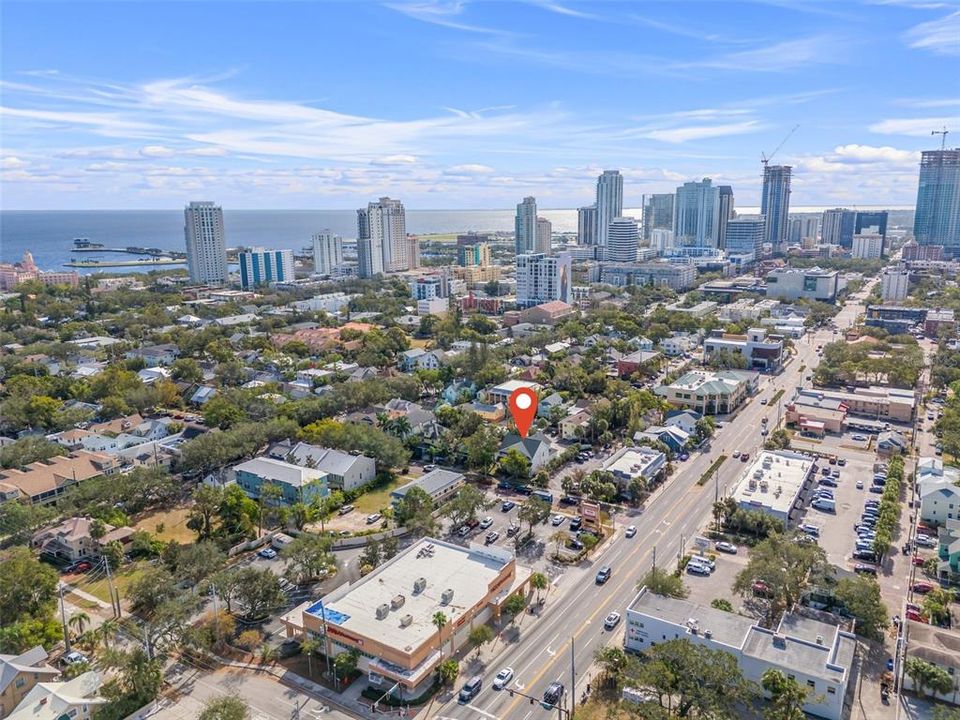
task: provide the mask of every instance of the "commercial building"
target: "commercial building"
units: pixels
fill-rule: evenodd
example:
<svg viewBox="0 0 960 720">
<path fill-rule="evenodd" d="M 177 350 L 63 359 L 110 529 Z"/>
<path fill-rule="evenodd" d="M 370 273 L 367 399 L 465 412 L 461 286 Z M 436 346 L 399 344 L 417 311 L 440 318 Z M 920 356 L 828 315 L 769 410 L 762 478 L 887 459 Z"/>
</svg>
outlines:
<svg viewBox="0 0 960 720">
<path fill-rule="evenodd" d="M 204 201 L 190 203 L 184 210 L 185 222 L 184 229 L 189 277 L 194 284 L 222 284 L 227 281 L 228 275 L 225 234 L 222 208 L 213 202 Z"/>
<path fill-rule="evenodd" d="M 61 672 L 47 663 L 48 655 L 42 646 L 38 645 L 33 648 L 17 655 L 0 654 L 0 718 L 6 718 L 19 704 L 41 679 L 54 681 Z"/>
<path fill-rule="evenodd" d="M 383 273 L 404 271 L 410 269 L 409 244 L 406 233 L 405 210 L 401 201 L 382 196 L 377 203 L 369 202 L 367 208 L 357 210 L 357 239 L 359 270 L 359 277 L 368 278 Z"/>
<path fill-rule="evenodd" d="M 267 457 L 258 457 L 235 466 L 232 470 L 237 484 L 250 496 L 255 499 L 261 496 L 264 485 L 271 485 L 280 489 L 280 496 L 275 498 L 276 502 L 286 505 L 298 503 L 309 504 L 315 500 L 328 495 L 327 474 L 317 469 L 297 465 Z"/>
<path fill-rule="evenodd" d="M 917 243 L 922 246 L 931 245 L 942 245 L 945 258 L 953 258 L 960 255 L 960 147 L 948 150 L 923 151 L 921 159 L 913 232 Z"/>
<path fill-rule="evenodd" d="M 853 236 L 856 231 L 856 212 L 845 208 L 836 208 L 823 211 L 821 225 L 821 243 L 837 245 L 843 248 L 850 249 L 853 243 Z"/>
<path fill-rule="evenodd" d="M 391 492 L 391 502 L 395 507 L 406 495 L 412 488 L 420 488 L 430 497 L 435 506 L 439 506 L 456 493 L 466 483 L 466 478 L 463 474 L 438 468 L 431 471 L 405 484 Z"/>
<path fill-rule="evenodd" d="M 342 237 L 328 229 L 321 231 L 312 235 L 314 268 L 315 274 L 326 276 L 335 276 L 339 274 L 343 265 Z"/>
<path fill-rule="evenodd" d="M 765 219 L 765 236 L 764 241 L 771 244 L 774 252 L 783 252 L 786 246 L 788 231 L 792 167 L 784 165 L 769 165 L 764 161 L 763 183 L 761 201 L 761 213 Z"/>
<path fill-rule="evenodd" d="M 887 240 L 888 211 L 858 211 L 856 215 L 855 229 L 854 234 L 879 234 L 882 239 L 882 256 L 887 254 Z"/>
<path fill-rule="evenodd" d="M 661 230 L 670 231 L 672 237 L 674 213 L 674 206 L 675 194 L 658 194 L 644 195 L 642 202 L 643 239 L 649 242 L 653 240 L 653 234 L 655 230 Z"/>
<path fill-rule="evenodd" d="M 942 330 L 953 331 L 956 326 L 955 315 L 952 309 L 935 308 L 928 311 L 924 320 L 924 334 L 928 337 L 933 338 L 937 338 Z"/>
<path fill-rule="evenodd" d="M 910 274 L 906 268 L 900 267 L 887 267 L 881 275 L 881 297 L 884 302 L 900 302 L 908 297 Z"/>
<path fill-rule="evenodd" d="M 597 210 L 596 205 L 582 207 L 578 209 L 578 224 L 577 241 L 579 245 L 593 246 L 597 244 L 596 240 L 597 218 Z"/>
<path fill-rule="evenodd" d="M 741 371 L 722 371 L 718 372 L 694 371 L 682 376 L 671 384 L 658 386 L 654 391 L 673 405 L 689 408 L 706 415 L 730 413 L 742 404 L 755 388 L 758 381 L 758 373 Z"/>
<path fill-rule="evenodd" d="M 603 464 L 603 470 L 612 474 L 615 478 L 620 492 L 630 492 L 630 485 L 633 480 L 638 479 L 651 483 L 657 479 L 666 471 L 667 459 L 664 453 L 647 446 L 622 447 Z"/>
<path fill-rule="evenodd" d="M 374 459 L 358 453 L 349 453 L 334 449 L 317 446 L 307 443 L 286 441 L 270 447 L 269 455 L 273 458 L 312 468 L 326 475 L 327 488 L 346 491 L 350 491 L 376 480 L 376 465 Z"/>
<path fill-rule="evenodd" d="M 868 305 L 866 311 L 864 325 L 883 328 L 892 334 L 901 334 L 913 332 L 917 326 L 923 323 L 927 316 L 928 309 L 920 307 L 910 307 L 890 305 Z"/>
<path fill-rule="evenodd" d="M 288 249 L 278 250 L 268 250 L 259 246 L 238 253 L 241 286 L 245 291 L 263 284 L 269 284 L 290 281 L 295 278 L 293 251 Z"/>
<path fill-rule="evenodd" d="M 748 367 L 758 369 L 773 370 L 779 367 L 783 362 L 784 339 L 782 335 L 767 334 L 767 328 L 750 328 L 746 335 L 737 335 L 725 333 L 721 330 L 716 330 L 704 340 L 704 358 L 707 363 L 714 354 L 725 352 L 740 354 L 747 360 Z"/>
<path fill-rule="evenodd" d="M 536 252 L 537 224 L 537 206 L 535 197 L 526 197 L 517 206 L 515 220 L 515 251 L 517 256 Z"/>
<path fill-rule="evenodd" d="M 576 314 L 576 309 L 570 304 L 560 301 L 553 301 L 530 307 L 520 312 L 520 321 L 523 323 L 529 323 L 537 325 L 546 325 L 553 326 Z"/>
<path fill-rule="evenodd" d="M 517 305 L 522 308 L 558 300 L 569 304 L 572 300 L 572 260 L 569 253 L 560 253 L 554 256 L 538 253 L 518 255 L 516 259 Z"/>
<path fill-rule="evenodd" d="M 657 595 L 644 586 L 627 608 L 624 650 L 639 654 L 658 644 L 677 639 L 729 653 L 735 657 L 745 678 L 759 684 L 765 671 L 775 669 L 798 681 L 801 687 L 809 690 L 803 710 L 812 715 L 829 720 L 841 720 L 845 701 L 855 688 L 854 668 L 857 640 L 855 635 L 837 626 L 793 613 L 784 614 L 775 630 L 762 627 L 753 619 L 686 600 Z"/>
<path fill-rule="evenodd" d="M 623 204 L 623 178 L 618 170 L 606 170 L 597 178 L 596 193 L 596 216 L 597 220 L 596 245 L 606 249 L 609 245 L 609 236 L 610 226 L 614 219 L 622 216 Z"/>
<path fill-rule="evenodd" d="M 723 241 L 723 246 L 728 255 L 743 254 L 750 254 L 755 261 L 760 260 L 763 254 L 763 245 L 766 224 L 763 216 L 757 216 L 751 217 L 745 216 L 725 221 L 725 235 Z"/>
<path fill-rule="evenodd" d="M 880 234 L 867 233 L 853 235 L 851 254 L 853 258 L 866 259 L 878 259 L 882 257 L 883 249 L 883 238 Z"/>
<path fill-rule="evenodd" d="M 705 178 L 700 182 L 688 182 L 677 188 L 674 206 L 673 230 L 675 246 L 718 247 L 719 218 L 720 207 L 718 187 L 713 186 L 710 178 Z"/>
<path fill-rule="evenodd" d="M 848 414 L 862 416 L 876 420 L 910 421 L 913 417 L 916 404 L 916 396 L 913 390 L 873 386 L 866 388 L 857 388 L 853 391 L 799 388 L 793 402 L 806 402 L 806 398 L 813 398 L 821 401 L 826 399 L 840 401 L 845 407 Z"/>
<path fill-rule="evenodd" d="M 769 299 L 755 302 L 752 298 L 741 298 L 719 308 L 718 317 L 722 322 L 730 322 L 757 321 L 764 317 L 773 313 L 780 305 L 780 301 Z"/>
<path fill-rule="evenodd" d="M 901 257 L 904 262 L 925 261 L 929 261 L 938 262 L 943 260 L 943 246 L 939 245 L 919 245 L 916 241 L 912 240 L 903 245 Z"/>
<path fill-rule="evenodd" d="M 695 284 L 696 276 L 696 270 L 694 266 L 674 263 L 656 262 L 631 264 L 603 263 L 601 269 L 601 282 L 619 287 L 624 287 L 632 285 L 645 285 L 664 286 L 679 291 L 687 290 Z"/>
<path fill-rule="evenodd" d="M 842 433 L 846 427 L 847 413 L 847 406 L 842 400 L 798 393 L 793 399 L 784 406 L 784 416 L 786 425 L 793 425 L 803 432 L 812 434 L 821 438 L 825 433 Z"/>
<path fill-rule="evenodd" d="M 636 219 L 623 217 L 616 217 L 609 223 L 606 259 L 612 262 L 625 263 L 636 262 L 639 246 L 640 236 L 639 229 Z"/>
<path fill-rule="evenodd" d="M 534 252 L 550 255 L 552 248 L 552 224 L 548 219 L 541 217 L 537 217 L 536 222 L 536 245 Z"/>
<path fill-rule="evenodd" d="M 801 494 L 813 471 L 814 463 L 813 457 L 799 452 L 762 450 L 756 457 L 752 464 L 742 473 L 730 495 L 741 509 L 762 512 L 784 523 L 785 528 L 790 526 L 793 511 L 802 507 Z"/>
<path fill-rule="evenodd" d="M 818 268 L 803 269 L 789 268 L 780 268 L 767 275 L 766 280 L 767 285 L 766 292 L 768 297 L 784 300 L 793 301 L 801 299 L 815 300 L 830 303 L 835 302 L 839 286 L 839 275 L 837 271 L 825 270 Z"/>
<path fill-rule="evenodd" d="M 719 214 L 718 215 L 718 228 L 717 235 L 719 248 L 725 249 L 727 223 L 735 217 L 734 200 L 734 195 L 732 186 L 722 185 L 718 187 Z"/>
<path fill-rule="evenodd" d="M 31 280 L 36 280 L 45 285 L 68 285 L 74 287 L 79 286 L 79 275 L 74 271 L 41 271 L 35 263 L 31 251 L 24 251 L 22 260 L 17 263 L 0 263 L 0 290 L 6 291 L 12 290 L 21 283 Z M 107 280 L 99 280 L 99 285 L 108 282 Z"/>
<path fill-rule="evenodd" d="M 359 653 L 359 667 L 372 686 L 400 698 L 417 698 L 431 687 L 441 658 L 450 656 L 465 646 L 472 628 L 500 618 L 505 601 L 512 595 L 526 591 L 531 571 L 517 565 L 514 555 L 500 547 L 471 544 L 469 548 L 426 537 L 355 582 L 336 589 L 319 601 L 309 601 L 282 617 L 289 636 L 300 634 L 319 639 L 328 657 L 351 651 Z M 449 622 L 439 631 L 433 620 L 436 613 L 443 613 Z"/>
</svg>

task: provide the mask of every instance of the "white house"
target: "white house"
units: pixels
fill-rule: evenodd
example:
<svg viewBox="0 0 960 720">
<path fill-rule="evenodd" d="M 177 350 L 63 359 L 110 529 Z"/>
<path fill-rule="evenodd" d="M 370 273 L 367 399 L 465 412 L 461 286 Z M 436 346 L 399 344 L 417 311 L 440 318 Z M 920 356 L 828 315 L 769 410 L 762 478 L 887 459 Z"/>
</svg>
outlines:
<svg viewBox="0 0 960 720">
<path fill-rule="evenodd" d="M 785 613 L 776 630 L 763 628 L 750 618 L 685 600 L 656 595 L 644 586 L 627 608 L 624 648 L 627 652 L 641 653 L 660 643 L 679 639 L 729 653 L 735 657 L 746 679 L 759 683 L 765 670 L 776 668 L 809 690 L 804 711 L 817 717 L 835 720 L 842 719 L 845 696 L 855 687 L 853 672 L 856 643 L 855 635 L 834 625 L 793 613 Z"/>
<path fill-rule="evenodd" d="M 446 354 L 440 350 L 436 350 L 426 351 L 421 348 L 415 348 L 405 351 L 401 355 L 401 363 L 404 370 L 409 372 L 418 369 L 425 369 L 434 370 L 438 369 L 447 362 Z"/>
<path fill-rule="evenodd" d="M 502 458 L 512 449 L 519 451 L 530 463 L 530 472 L 535 473 L 547 463 L 551 457 L 550 444 L 546 437 L 539 433 L 521 439 L 517 434 L 511 433 L 506 436 L 499 447 L 498 458 Z"/>
<path fill-rule="evenodd" d="M 917 467 L 917 485 L 920 498 L 920 519 L 924 522 L 939 526 L 946 525 L 946 520 L 960 518 L 960 487 L 956 484 L 960 479 L 960 471 L 951 467 L 945 467 L 940 459 L 927 457 L 919 461 Z"/>
<path fill-rule="evenodd" d="M 687 334 L 678 334 L 660 340 L 660 349 L 665 355 L 673 357 L 685 354 L 691 352 L 699 346 L 700 341 L 698 336 Z"/>
</svg>

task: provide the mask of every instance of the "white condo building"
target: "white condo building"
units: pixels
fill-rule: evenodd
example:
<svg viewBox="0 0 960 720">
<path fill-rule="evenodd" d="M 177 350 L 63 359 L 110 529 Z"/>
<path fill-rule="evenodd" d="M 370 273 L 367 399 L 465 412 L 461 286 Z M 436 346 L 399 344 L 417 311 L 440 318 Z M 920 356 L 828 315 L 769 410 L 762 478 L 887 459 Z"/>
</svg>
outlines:
<svg viewBox="0 0 960 720">
<path fill-rule="evenodd" d="M 312 236 L 313 247 L 314 270 L 317 275 L 336 275 L 343 262 L 342 237 L 328 229 L 326 229 Z"/>
<path fill-rule="evenodd" d="M 631 263 L 637 261 L 640 233 L 640 229 L 636 220 L 632 218 L 618 217 L 612 220 L 609 226 L 609 233 L 606 259 L 611 262 Z"/>
<path fill-rule="evenodd" d="M 535 252 L 539 253 L 550 254 L 552 249 L 552 223 L 547 219 L 539 216 L 536 221 L 536 245 Z"/>
<path fill-rule="evenodd" d="M 852 249 L 851 254 L 853 258 L 868 259 L 878 259 L 882 257 L 883 245 L 883 236 L 879 234 L 854 234 L 852 241 Z"/>
<path fill-rule="evenodd" d="M 358 256 L 360 277 L 372 277 L 380 273 L 405 271 L 409 269 L 408 249 L 409 245 L 406 235 L 405 210 L 401 201 L 382 196 L 377 203 L 369 203 L 367 208 L 358 210 Z"/>
<path fill-rule="evenodd" d="M 293 251 L 289 249 L 275 250 L 270 250 L 260 247 L 256 247 L 238 252 L 238 259 L 241 282 L 241 287 L 245 290 L 253 288 L 260 285 L 291 281 L 295 279 Z"/>
<path fill-rule="evenodd" d="M 185 238 L 189 275 L 192 282 L 199 284 L 222 284 L 227 281 L 228 272 L 225 237 L 222 208 L 213 202 L 203 201 L 190 203 L 185 209 Z"/>
<path fill-rule="evenodd" d="M 515 251 L 517 255 L 534 252 L 536 248 L 537 228 L 537 206 L 535 197 L 526 197 L 517 206 L 515 221 Z"/>
<path fill-rule="evenodd" d="M 909 284 L 910 272 L 906 268 L 898 267 L 886 269 L 881 276 L 881 297 L 884 302 L 898 302 L 906 299 L 909 292 Z"/>
<path fill-rule="evenodd" d="M 535 253 L 518 255 L 516 261 L 517 305 L 525 308 L 557 300 L 570 304 L 572 299 L 572 259 L 569 253 L 564 252 L 553 256 L 540 253 Z"/>
<path fill-rule="evenodd" d="M 596 244 L 604 248 L 608 247 L 609 229 L 614 219 L 622 216 L 623 202 L 623 178 L 618 170 L 606 170 L 598 177 L 596 189 L 596 217 L 597 221 L 596 238 Z"/>
</svg>

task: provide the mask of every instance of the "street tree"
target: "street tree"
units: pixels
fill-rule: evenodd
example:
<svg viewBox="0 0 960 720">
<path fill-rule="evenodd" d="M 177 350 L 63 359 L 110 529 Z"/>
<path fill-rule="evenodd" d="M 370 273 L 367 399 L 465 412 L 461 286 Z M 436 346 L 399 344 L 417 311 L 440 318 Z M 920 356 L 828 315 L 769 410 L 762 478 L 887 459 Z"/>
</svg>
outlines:
<svg viewBox="0 0 960 720">
<path fill-rule="evenodd" d="M 765 709 L 764 714 L 765 720 L 802 720 L 806 718 L 803 708 L 807 701 L 808 689 L 800 684 L 795 678 L 787 676 L 779 670 L 771 668 L 762 673 L 761 686 L 770 696 L 770 702 Z"/>
<path fill-rule="evenodd" d="M 164 603 L 177 597 L 178 593 L 174 576 L 165 568 L 160 566 L 150 566 L 132 580 L 126 589 L 126 596 L 132 612 L 149 621 Z"/>
<path fill-rule="evenodd" d="M 442 513 L 449 518 L 453 526 L 457 527 L 465 523 L 475 520 L 480 512 L 492 506 L 492 502 L 488 501 L 484 492 L 472 485 L 467 484 L 460 488 L 457 493 L 442 509 Z"/>
<path fill-rule="evenodd" d="M 883 632 L 888 626 L 888 610 L 881 597 L 879 584 L 875 579 L 861 575 L 841 579 L 834 590 L 834 596 L 856 620 L 855 626 L 857 633 L 869 639 L 880 640 L 883 636 Z"/>
<path fill-rule="evenodd" d="M 947 694 L 953 690 L 953 679 L 943 668 L 914 656 L 907 656 L 905 663 L 905 673 L 913 682 L 915 690 L 920 697 L 925 697 L 928 690 L 935 694 Z"/>
<path fill-rule="evenodd" d="M 347 678 L 353 675 L 357 670 L 359 659 L 359 653 L 352 649 L 347 651 L 337 654 L 333 660 L 334 668 L 341 683 Z"/>
<path fill-rule="evenodd" d="M 637 584 L 638 589 L 645 586 L 653 593 L 667 597 L 680 598 L 686 598 L 689 594 L 689 590 L 682 581 L 682 578 L 662 568 L 657 567 L 651 569 Z"/>
<path fill-rule="evenodd" d="M 459 675 L 459 664 L 457 660 L 453 659 L 448 659 L 441 662 L 438 666 L 438 675 L 442 684 L 447 687 L 452 686 Z"/>
<path fill-rule="evenodd" d="M 513 594 L 505 602 L 503 606 L 504 613 L 505 613 L 509 616 L 511 620 L 521 613 L 522 613 L 526 605 L 526 599 L 520 594 Z"/>
<path fill-rule="evenodd" d="M 437 636 L 438 646 L 442 658 L 443 646 L 442 636 L 443 628 L 447 625 L 448 621 L 446 614 L 441 611 L 437 611 L 433 615 L 431 620 L 432 624 L 436 627 L 438 632 Z"/>
<path fill-rule="evenodd" d="M 489 625 L 484 624 L 474 627 L 469 634 L 469 642 L 476 647 L 478 657 L 479 656 L 482 646 L 488 643 L 494 639 L 494 633 L 492 629 Z"/>
<path fill-rule="evenodd" d="M 621 686 L 623 679 L 623 675 L 627 668 L 629 662 L 629 658 L 621 647 L 613 645 L 605 645 L 598 648 L 594 651 L 594 659 L 601 671 L 601 675 L 616 686 Z"/>
<path fill-rule="evenodd" d="M 249 619 L 258 619 L 264 617 L 270 612 L 283 607 L 286 601 L 278 576 L 268 568 L 248 567 L 237 570 L 238 580 L 234 594 L 234 598 L 245 610 L 245 617 Z"/>
<path fill-rule="evenodd" d="M 531 574 L 530 579 L 530 584 L 531 588 L 537 591 L 537 601 L 539 602 L 542 591 L 547 589 L 549 586 L 549 580 L 546 574 L 538 571 Z"/>
<path fill-rule="evenodd" d="M 333 543 L 332 539 L 328 536 L 304 532 L 283 548 L 281 554 L 288 562 L 284 575 L 293 582 L 301 584 L 317 579 L 333 575 L 337 569 L 337 560 L 335 555 L 332 551 Z"/>
<path fill-rule="evenodd" d="M 198 720 L 248 720 L 251 716 L 249 707 L 246 701 L 235 695 L 223 695 L 206 701 L 204 708 L 198 716 Z"/>
</svg>

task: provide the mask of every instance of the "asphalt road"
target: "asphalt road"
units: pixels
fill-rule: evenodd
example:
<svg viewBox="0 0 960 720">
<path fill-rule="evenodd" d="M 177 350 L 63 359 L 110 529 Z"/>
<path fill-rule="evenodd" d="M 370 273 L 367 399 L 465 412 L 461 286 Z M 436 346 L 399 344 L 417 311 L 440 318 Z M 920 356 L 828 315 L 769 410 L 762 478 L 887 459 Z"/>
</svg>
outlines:
<svg viewBox="0 0 960 720">
<path fill-rule="evenodd" d="M 585 688 L 595 649 L 609 642 L 611 633 L 603 629 L 604 617 L 613 610 L 625 615 L 625 609 L 637 592 L 637 581 L 651 568 L 655 554 L 659 566 L 675 563 L 682 550 L 710 519 L 716 494 L 723 495 L 742 473 L 744 464 L 731 458 L 734 451 L 755 453 L 761 445 L 761 418 L 768 415 L 771 428 L 776 427 L 778 407 L 760 404 L 762 399 L 770 400 L 777 389 L 785 389 L 785 400 L 819 362 L 815 347 L 840 338 L 827 329 L 795 341 L 796 354 L 779 376 L 762 378 L 760 391 L 734 417 L 716 432 L 709 449 L 680 464 L 674 476 L 648 500 L 642 515 L 615 518 L 616 529 L 612 537 L 586 567 L 565 572 L 539 618 L 524 616 L 518 640 L 505 646 L 505 650 L 480 672 L 484 679 L 484 690 L 466 706 L 458 704 L 455 696 L 431 713 L 440 720 L 527 720 L 550 717 L 552 711 L 521 696 L 492 690 L 492 680 L 501 667 L 511 666 L 514 670 L 513 688 L 538 698 L 553 680 L 564 682 L 568 707 L 571 694 L 571 659 L 577 670 L 575 696 L 578 701 Z M 720 452 L 730 456 L 717 473 L 716 481 L 698 487 L 696 483 Z M 851 325 L 863 308 L 854 302 L 845 306 L 834 320 L 841 329 Z M 609 564 L 613 571 L 611 579 L 601 587 L 592 581 L 597 568 Z M 623 527 L 636 524 L 638 534 L 629 540 L 623 536 Z M 461 672 L 465 679 L 473 675 L 469 665 Z"/>
</svg>

